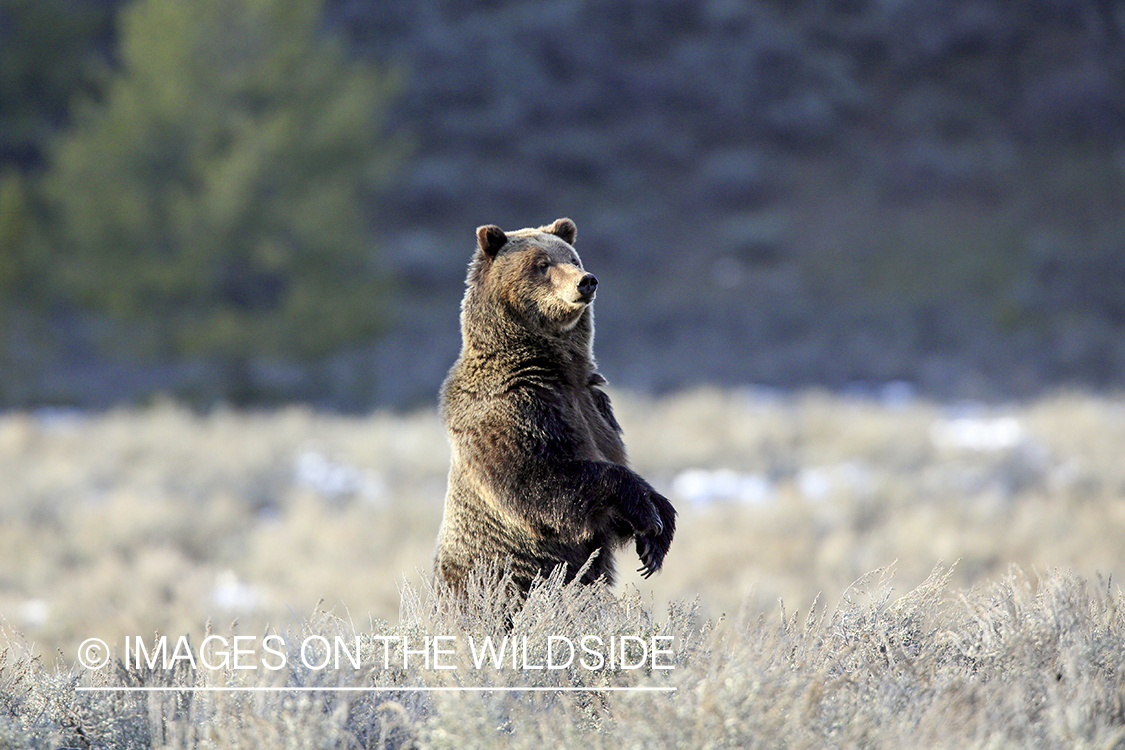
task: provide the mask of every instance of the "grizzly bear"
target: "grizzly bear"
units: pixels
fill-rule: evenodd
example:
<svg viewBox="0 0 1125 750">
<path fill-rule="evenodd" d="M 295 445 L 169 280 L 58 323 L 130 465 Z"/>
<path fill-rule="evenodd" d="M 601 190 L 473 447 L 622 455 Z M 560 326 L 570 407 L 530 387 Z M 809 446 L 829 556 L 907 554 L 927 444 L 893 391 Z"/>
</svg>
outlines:
<svg viewBox="0 0 1125 750">
<path fill-rule="evenodd" d="M 593 359 L 593 302 L 598 279 L 586 272 L 575 250 L 576 225 L 565 217 L 547 226 L 507 233 L 492 224 L 477 228 L 477 248 L 469 266 L 461 313 L 462 349 L 440 389 L 440 407 L 451 447 L 451 467 L 434 564 L 435 579 L 457 591 L 471 571 L 481 563 L 508 567 L 519 594 L 525 597 L 536 577 L 548 575 L 562 563 L 568 582 L 581 572 L 583 583 L 614 580 L 613 551 L 633 538 L 645 578 L 660 569 L 674 535 L 676 513 L 671 503 L 628 466 L 620 430 Z"/>
</svg>

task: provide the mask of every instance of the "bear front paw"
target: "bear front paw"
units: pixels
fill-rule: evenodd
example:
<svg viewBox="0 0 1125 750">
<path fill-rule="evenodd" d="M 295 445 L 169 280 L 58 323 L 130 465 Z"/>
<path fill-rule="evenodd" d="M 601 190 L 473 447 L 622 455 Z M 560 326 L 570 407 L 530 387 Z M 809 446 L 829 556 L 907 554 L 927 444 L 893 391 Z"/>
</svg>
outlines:
<svg viewBox="0 0 1125 750">
<path fill-rule="evenodd" d="M 635 536 L 637 552 L 643 565 L 638 570 L 646 579 L 661 568 L 665 555 L 670 547 L 675 530 L 675 509 L 663 495 L 653 490 L 649 497 L 652 514 L 651 519 L 643 530 L 639 529 Z"/>
<path fill-rule="evenodd" d="M 658 505 L 654 499 L 660 496 L 654 491 L 650 491 L 645 499 L 634 511 L 631 515 L 630 521 L 632 528 L 632 533 L 637 536 L 650 536 L 657 537 L 663 535 L 665 526 Z"/>
</svg>

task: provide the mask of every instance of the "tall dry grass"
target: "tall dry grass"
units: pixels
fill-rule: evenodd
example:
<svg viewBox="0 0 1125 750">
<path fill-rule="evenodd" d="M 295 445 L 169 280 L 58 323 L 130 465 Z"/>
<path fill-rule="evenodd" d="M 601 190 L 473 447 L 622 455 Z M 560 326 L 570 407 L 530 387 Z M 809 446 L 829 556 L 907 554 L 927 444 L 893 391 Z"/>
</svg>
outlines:
<svg viewBox="0 0 1125 750">
<path fill-rule="evenodd" d="M 614 394 L 634 465 L 681 508 L 677 537 L 660 576 L 640 580 L 628 550 L 619 555 L 619 590 L 545 588 L 514 631 L 543 640 L 553 627 L 598 628 L 600 633 L 675 633 L 677 668 L 667 673 L 569 676 L 574 679 L 652 680 L 676 693 L 584 694 L 195 694 L 190 697 L 75 694 L 74 685 L 120 680 L 215 684 L 246 679 L 242 673 L 148 674 L 73 671 L 79 643 L 97 636 L 121 651 L 126 636 L 189 635 L 194 648 L 208 632 L 259 636 L 268 632 L 455 633 L 495 626 L 441 609 L 425 589 L 449 458 L 443 431 L 433 411 L 348 418 L 293 408 L 271 413 L 191 413 L 172 404 L 95 415 L 56 411 L 0 415 L 0 615 L 10 643 L 0 675 L 0 746 L 343 747 L 583 745 L 699 747 L 796 746 L 1113 746 L 1122 737 L 1122 633 L 1116 584 L 1125 560 L 1125 401 L 1069 394 L 1025 405 L 940 405 L 913 400 L 703 390 L 658 400 Z M 431 672 L 349 676 L 360 686 L 378 678 L 403 688 L 445 676 Z M 893 565 L 902 595 L 867 572 Z M 270 677 L 288 685 L 327 677 L 293 671 Z M 515 677 L 459 671 L 470 684 Z"/>
<path fill-rule="evenodd" d="M 9 645 L 0 674 L 0 741 L 5 747 L 342 748 L 519 748 L 570 747 L 597 748 L 912 747 L 987 748 L 1120 747 L 1125 740 L 1125 625 L 1120 591 L 1053 570 L 1033 584 L 1017 571 L 978 591 L 949 590 L 950 570 L 940 568 L 901 598 L 892 596 L 887 569 L 869 574 L 849 588 L 837 606 L 759 616 L 746 610 L 713 626 L 684 606 L 656 614 L 633 589 L 617 596 L 603 587 L 565 586 L 558 576 L 537 589 L 507 631 L 505 612 L 486 581 L 466 607 L 457 607 L 430 592 L 407 587 L 399 624 L 353 622 L 320 612 L 287 633 L 290 665 L 262 680 L 262 672 L 119 666 L 84 675 L 13 658 L 22 648 Z M 549 637 L 670 635 L 666 669 L 541 669 L 478 667 L 464 644 L 469 636 L 507 636 L 529 641 L 529 663 L 543 665 Z M 362 642 L 363 667 L 320 670 L 301 667 L 293 643 L 309 634 Z M 438 670 L 391 648 L 388 670 L 379 637 L 407 638 L 419 645 L 426 634 L 442 634 L 460 644 Z M 425 692 L 422 687 L 586 687 L 586 692 L 543 691 Z M 250 684 L 278 686 L 279 692 L 190 692 L 183 688 L 239 687 Z M 119 686 L 181 688 L 178 692 L 85 692 L 83 688 Z M 330 692 L 329 687 L 374 688 L 366 691 Z M 668 692 L 639 692 L 640 687 L 672 689 Z"/>
</svg>

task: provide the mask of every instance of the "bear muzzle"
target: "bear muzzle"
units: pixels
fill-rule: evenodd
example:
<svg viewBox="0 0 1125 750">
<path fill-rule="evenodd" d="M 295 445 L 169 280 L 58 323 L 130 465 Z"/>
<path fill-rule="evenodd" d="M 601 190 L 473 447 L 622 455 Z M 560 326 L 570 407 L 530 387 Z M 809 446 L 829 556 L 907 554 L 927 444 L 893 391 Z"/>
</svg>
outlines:
<svg viewBox="0 0 1125 750">
<path fill-rule="evenodd" d="M 579 281 L 577 286 L 581 303 L 589 303 L 593 301 L 598 283 L 597 279 L 593 274 L 586 273 Z"/>
</svg>

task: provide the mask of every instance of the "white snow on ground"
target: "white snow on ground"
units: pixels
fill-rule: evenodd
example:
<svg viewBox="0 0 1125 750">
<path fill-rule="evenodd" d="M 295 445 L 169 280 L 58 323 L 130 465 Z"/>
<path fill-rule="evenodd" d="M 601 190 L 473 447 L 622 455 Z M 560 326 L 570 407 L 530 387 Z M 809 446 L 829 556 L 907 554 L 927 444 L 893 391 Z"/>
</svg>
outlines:
<svg viewBox="0 0 1125 750">
<path fill-rule="evenodd" d="M 672 482 L 672 492 L 677 496 L 688 501 L 694 505 L 705 505 L 715 502 L 729 502 L 733 501 L 751 504 L 761 504 L 770 502 L 773 498 L 775 488 L 770 480 L 760 475 L 737 472 L 729 469 L 708 470 L 695 468 L 682 471 L 675 476 Z"/>
<path fill-rule="evenodd" d="M 938 420 L 930 428 L 930 438 L 934 445 L 940 448 L 958 448 L 976 451 L 998 451 L 1012 448 L 1021 444 L 1024 439 L 1024 434 L 1020 421 L 1013 416 L 991 418 L 965 417 Z"/>
<path fill-rule="evenodd" d="M 256 587 L 239 581 L 235 573 L 229 569 L 217 574 L 215 584 L 211 592 L 212 601 L 219 607 L 231 611 L 254 611 L 261 599 L 260 592 Z"/>
<path fill-rule="evenodd" d="M 309 487 L 321 495 L 331 500 L 337 500 L 352 496 L 358 496 L 370 501 L 379 501 L 385 493 L 386 488 L 382 477 L 372 472 L 366 472 L 356 467 L 331 460 L 316 450 L 305 450 L 298 455 L 294 463 L 294 478 L 297 483 Z"/>
</svg>

